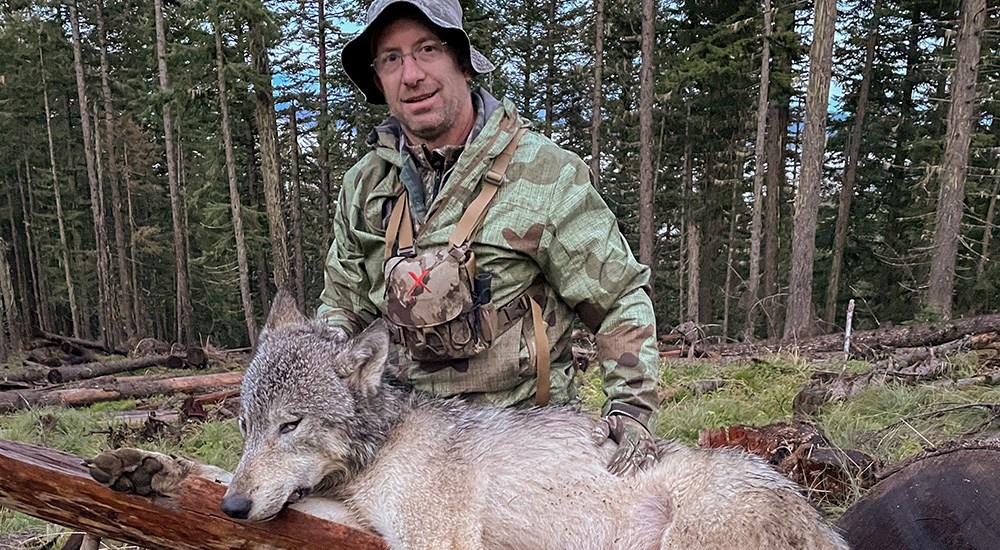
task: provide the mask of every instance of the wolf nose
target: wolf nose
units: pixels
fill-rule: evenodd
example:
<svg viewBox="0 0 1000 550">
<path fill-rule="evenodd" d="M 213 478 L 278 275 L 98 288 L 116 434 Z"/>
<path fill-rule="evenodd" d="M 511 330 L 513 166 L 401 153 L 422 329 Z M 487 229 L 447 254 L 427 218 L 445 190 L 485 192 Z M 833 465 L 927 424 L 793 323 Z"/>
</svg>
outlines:
<svg viewBox="0 0 1000 550">
<path fill-rule="evenodd" d="M 233 518 L 238 519 L 246 519 L 252 506 L 252 501 L 248 498 L 242 495 L 236 494 L 231 495 L 227 493 L 224 497 L 221 503 L 220 508 L 224 513 Z"/>
</svg>

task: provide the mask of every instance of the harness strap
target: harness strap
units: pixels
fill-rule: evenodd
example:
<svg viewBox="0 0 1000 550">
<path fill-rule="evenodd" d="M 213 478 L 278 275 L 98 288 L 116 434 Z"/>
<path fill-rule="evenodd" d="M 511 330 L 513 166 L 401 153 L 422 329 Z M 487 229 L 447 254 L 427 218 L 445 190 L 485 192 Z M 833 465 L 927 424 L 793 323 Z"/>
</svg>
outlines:
<svg viewBox="0 0 1000 550">
<path fill-rule="evenodd" d="M 518 129 L 512 139 L 495 159 L 491 168 L 486 172 L 481 191 L 466 210 L 449 239 L 449 243 L 453 248 L 457 248 L 468 242 L 483 222 L 488 206 L 505 180 L 505 175 L 521 137 L 526 133 L 527 129 L 522 127 Z"/>
<path fill-rule="evenodd" d="M 458 248 L 468 242 L 484 221 L 486 211 L 490 203 L 505 180 L 505 175 L 521 138 L 527 132 L 527 128 L 520 127 L 511 140 L 494 160 L 492 165 L 485 174 L 481 191 L 468 207 L 456 226 L 448 241 L 452 248 Z M 403 187 L 392 209 L 386 232 L 385 260 L 389 260 L 393 253 L 393 249 L 398 236 L 399 242 L 398 251 L 399 255 L 407 255 L 414 250 L 413 228 L 407 193 Z"/>
<path fill-rule="evenodd" d="M 535 361 L 537 381 L 536 396 L 536 405 L 545 407 L 548 403 L 550 396 L 550 353 L 545 324 L 542 315 L 541 307 L 534 297 L 530 297 L 535 345 Z"/>
<path fill-rule="evenodd" d="M 408 195 L 405 190 L 401 190 L 391 212 L 386 230 L 385 260 L 390 259 L 403 219 L 403 213 L 409 211 L 408 202 Z"/>
<path fill-rule="evenodd" d="M 497 324 L 496 333 L 500 335 L 522 318 L 525 314 L 531 310 L 530 301 L 530 297 L 538 295 L 544 294 L 546 286 L 544 280 L 539 280 L 524 291 L 517 297 L 505 305 L 497 309 Z"/>
<path fill-rule="evenodd" d="M 543 296 L 547 287 L 544 279 L 537 281 L 512 301 L 497 310 L 497 334 L 502 334 L 518 321 L 529 311 L 531 311 L 534 334 L 534 340 L 528 342 L 529 361 L 536 367 L 537 380 L 536 395 L 536 405 L 543 406 L 548 404 L 550 396 L 550 369 L 551 363 L 549 343 L 539 296 Z"/>
</svg>

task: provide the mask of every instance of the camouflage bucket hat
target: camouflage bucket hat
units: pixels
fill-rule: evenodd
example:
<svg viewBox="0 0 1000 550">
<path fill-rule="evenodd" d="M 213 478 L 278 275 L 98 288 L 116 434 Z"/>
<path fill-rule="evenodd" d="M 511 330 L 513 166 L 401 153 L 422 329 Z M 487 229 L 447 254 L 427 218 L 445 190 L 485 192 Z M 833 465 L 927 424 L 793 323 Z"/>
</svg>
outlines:
<svg viewBox="0 0 1000 550">
<path fill-rule="evenodd" d="M 486 57 L 471 46 L 468 35 L 463 28 L 463 11 L 457 0 L 376 0 L 368 10 L 364 29 L 343 48 L 341 55 L 344 68 L 351 81 L 363 92 L 367 101 L 373 104 L 385 104 L 385 97 L 376 85 L 376 74 L 372 65 L 373 59 L 372 37 L 375 31 L 384 27 L 383 22 L 390 20 L 401 13 L 401 9 L 415 8 L 434 26 L 443 40 L 461 55 L 466 53 L 475 74 L 484 74 L 492 71 L 495 67 Z"/>
</svg>

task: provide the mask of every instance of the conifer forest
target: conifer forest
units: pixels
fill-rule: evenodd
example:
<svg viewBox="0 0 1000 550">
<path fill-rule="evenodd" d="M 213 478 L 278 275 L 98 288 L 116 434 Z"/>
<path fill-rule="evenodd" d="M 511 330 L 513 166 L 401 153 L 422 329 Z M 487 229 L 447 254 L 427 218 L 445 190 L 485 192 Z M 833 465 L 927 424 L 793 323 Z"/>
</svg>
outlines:
<svg viewBox="0 0 1000 550">
<path fill-rule="evenodd" d="M 842 330 L 850 301 L 856 330 L 1000 312 L 1000 4 L 983 0 L 540 0 L 462 0 L 471 41 L 498 69 L 476 80 L 499 97 L 509 97 L 540 131 L 590 163 L 594 181 L 640 260 L 652 267 L 652 295 L 661 333 L 691 320 L 721 341 L 780 340 Z M 338 188 L 346 170 L 367 151 L 366 137 L 387 111 L 367 104 L 342 71 L 340 51 L 364 21 L 365 0 L 0 0 L 0 360 L 39 330 L 118 345 L 149 337 L 173 343 L 250 346 L 277 288 L 288 287 L 309 312 L 318 304 Z"/>
</svg>

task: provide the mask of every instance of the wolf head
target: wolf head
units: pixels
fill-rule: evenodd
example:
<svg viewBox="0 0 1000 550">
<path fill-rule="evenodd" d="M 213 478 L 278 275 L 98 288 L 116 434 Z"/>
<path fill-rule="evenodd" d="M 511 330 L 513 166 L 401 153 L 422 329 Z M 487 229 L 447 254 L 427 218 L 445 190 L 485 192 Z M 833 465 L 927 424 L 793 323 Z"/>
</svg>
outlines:
<svg viewBox="0 0 1000 550">
<path fill-rule="evenodd" d="M 381 379 L 387 359 L 389 340 L 386 328 L 379 320 L 355 338 L 346 340 L 341 332 L 320 321 L 309 321 L 298 309 L 290 294 L 279 290 L 242 383 L 240 428 L 245 440 L 243 454 L 220 508 L 234 518 L 262 521 L 274 517 L 285 505 L 299 500 L 324 481 L 335 484 L 351 475 L 370 453 L 357 433 L 364 431 L 357 409 L 371 407 L 382 389 Z"/>
</svg>

